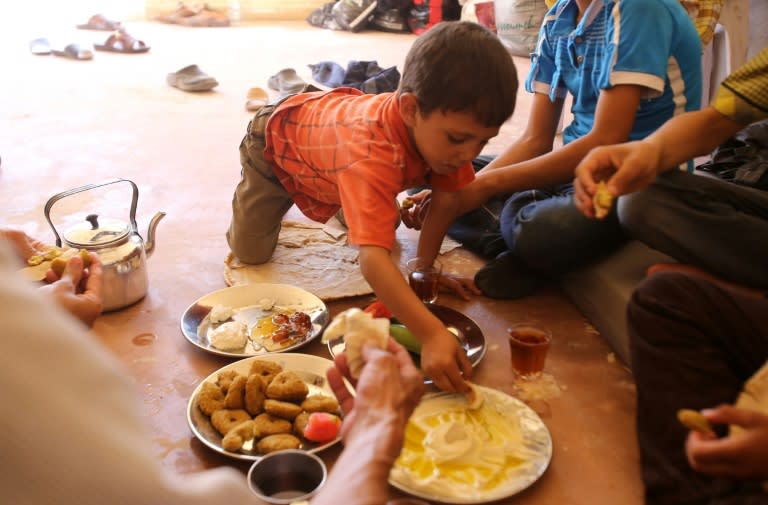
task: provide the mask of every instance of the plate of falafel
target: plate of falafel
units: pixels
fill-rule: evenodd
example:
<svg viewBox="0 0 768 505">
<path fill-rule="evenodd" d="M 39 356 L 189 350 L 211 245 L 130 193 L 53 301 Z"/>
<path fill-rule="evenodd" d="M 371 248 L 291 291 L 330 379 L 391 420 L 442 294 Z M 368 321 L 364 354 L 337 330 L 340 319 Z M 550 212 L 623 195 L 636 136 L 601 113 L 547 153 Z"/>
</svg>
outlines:
<svg viewBox="0 0 768 505">
<path fill-rule="evenodd" d="M 326 371 L 334 364 L 330 360 L 312 355 L 293 353 L 271 355 L 249 357 L 227 365 L 212 373 L 199 384 L 190 397 L 187 410 L 188 423 L 193 433 L 204 445 L 217 452 L 236 459 L 254 461 L 268 453 L 286 449 L 299 449 L 314 453 L 338 443 L 342 417 L 341 409 L 326 379 Z"/>
</svg>

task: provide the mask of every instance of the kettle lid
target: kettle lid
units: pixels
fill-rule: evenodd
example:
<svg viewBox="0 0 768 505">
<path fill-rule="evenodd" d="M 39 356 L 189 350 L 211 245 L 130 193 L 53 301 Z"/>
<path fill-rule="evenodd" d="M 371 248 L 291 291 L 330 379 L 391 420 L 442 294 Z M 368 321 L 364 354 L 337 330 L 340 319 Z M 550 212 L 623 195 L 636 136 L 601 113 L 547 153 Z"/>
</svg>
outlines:
<svg viewBox="0 0 768 505">
<path fill-rule="evenodd" d="M 71 228 L 65 232 L 64 237 L 65 241 L 72 246 L 91 249 L 114 244 L 123 241 L 126 236 L 130 233 L 130 227 L 126 222 L 115 219 L 99 219 L 98 214 L 91 214 L 86 217 L 86 222 L 83 222 Z"/>
</svg>

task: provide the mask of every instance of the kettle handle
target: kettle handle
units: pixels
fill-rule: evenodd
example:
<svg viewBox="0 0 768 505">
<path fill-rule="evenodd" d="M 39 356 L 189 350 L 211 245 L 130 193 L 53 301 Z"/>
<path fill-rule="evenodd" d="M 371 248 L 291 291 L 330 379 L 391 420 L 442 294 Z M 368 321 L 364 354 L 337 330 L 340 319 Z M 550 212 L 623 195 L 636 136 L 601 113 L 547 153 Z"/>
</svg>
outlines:
<svg viewBox="0 0 768 505">
<path fill-rule="evenodd" d="M 54 204 L 65 197 L 78 193 L 104 186 L 121 182 L 126 182 L 130 184 L 133 190 L 130 211 L 130 225 L 133 233 L 138 234 L 137 224 L 135 219 L 138 199 L 138 186 L 132 181 L 127 179 L 115 178 L 100 183 L 90 184 L 64 191 L 53 196 L 46 203 L 44 209 L 45 216 L 52 229 L 56 239 L 56 247 L 62 247 L 62 241 L 59 234 L 50 217 L 50 212 Z"/>
</svg>

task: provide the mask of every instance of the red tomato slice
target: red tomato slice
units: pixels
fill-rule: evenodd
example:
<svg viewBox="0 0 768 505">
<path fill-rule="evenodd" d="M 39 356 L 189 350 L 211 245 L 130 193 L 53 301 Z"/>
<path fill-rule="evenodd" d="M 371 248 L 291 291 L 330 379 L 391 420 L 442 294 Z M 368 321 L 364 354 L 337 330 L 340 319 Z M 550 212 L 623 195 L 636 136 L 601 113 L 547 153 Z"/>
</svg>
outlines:
<svg viewBox="0 0 768 505">
<path fill-rule="evenodd" d="M 392 312 L 385 306 L 383 302 L 377 300 L 373 302 L 362 310 L 365 312 L 372 314 L 374 318 L 383 318 L 390 319 L 392 316 Z"/>
<path fill-rule="evenodd" d="M 304 430 L 304 437 L 308 440 L 320 443 L 330 442 L 338 436 L 341 424 L 341 419 L 337 416 L 329 413 L 319 412 L 309 414 L 308 422 Z"/>
</svg>

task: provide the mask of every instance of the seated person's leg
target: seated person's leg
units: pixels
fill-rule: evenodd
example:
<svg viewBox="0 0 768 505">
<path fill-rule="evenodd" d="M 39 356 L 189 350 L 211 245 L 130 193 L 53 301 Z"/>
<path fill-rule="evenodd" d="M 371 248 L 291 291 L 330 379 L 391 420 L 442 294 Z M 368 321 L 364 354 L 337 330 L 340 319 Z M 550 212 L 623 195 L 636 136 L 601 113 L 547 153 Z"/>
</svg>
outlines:
<svg viewBox="0 0 768 505">
<path fill-rule="evenodd" d="M 733 403 L 746 380 L 763 365 L 768 354 L 768 300 L 724 289 L 703 279 L 676 272 L 661 272 L 646 279 L 635 291 L 627 309 L 632 367 L 637 386 L 637 425 L 643 480 L 646 487 L 646 503 L 665 504 L 765 503 L 743 499 L 760 486 L 754 482 L 738 483 L 724 479 L 716 479 L 697 473 L 690 468 L 685 456 L 684 447 L 687 431 L 676 419 L 677 410 L 683 408 L 699 410 L 725 403 Z M 715 496 L 739 496 L 743 501 L 708 501 Z"/>
<path fill-rule="evenodd" d="M 768 288 L 768 270 L 765 266 L 765 253 L 768 249 L 768 192 L 681 171 L 672 171 L 662 176 L 652 185 L 642 191 L 621 197 L 618 204 L 619 218 L 628 235 L 682 262 L 702 268 L 730 281 L 761 288 Z"/>
<path fill-rule="evenodd" d="M 573 190 L 571 185 L 564 185 L 555 191 L 541 190 L 530 190 L 517 193 L 507 200 L 500 217 L 500 231 L 509 251 L 503 253 L 483 267 L 475 276 L 475 282 L 486 296 L 502 298 L 517 298 L 531 294 L 546 278 L 564 273 L 574 268 L 595 260 L 614 250 L 626 240 L 614 212 L 601 221 L 588 219 L 575 208 L 572 199 Z"/>
<path fill-rule="evenodd" d="M 476 273 L 474 280 L 485 296 L 503 299 L 516 299 L 532 294 L 543 281 L 542 274 L 533 270 L 512 251 L 508 247 L 499 227 L 498 237 L 502 248 L 496 256 Z M 523 208 L 536 202 L 551 197 L 552 193 L 539 190 L 529 190 L 515 193 L 505 200 L 503 207 L 499 212 L 498 217 L 515 215 Z"/>
<path fill-rule="evenodd" d="M 486 258 L 494 258 L 499 254 L 507 249 L 500 232 L 499 225 L 499 217 L 508 195 L 500 195 L 492 198 L 480 207 L 459 217 L 452 223 L 447 232 L 448 236 L 459 242 L 468 249 Z M 493 160 L 496 156 L 480 155 L 472 161 L 473 167 L 476 172 L 480 170 Z"/>
<path fill-rule="evenodd" d="M 264 145 L 263 134 L 254 131 L 253 121 L 248 133 L 241 143 L 240 152 L 242 169 L 241 180 L 235 190 L 232 203 L 233 210 L 231 223 L 226 235 L 231 251 L 244 263 L 260 264 L 266 262 L 271 258 L 277 243 L 283 217 L 293 203 L 289 195 L 262 157 Z"/>
<path fill-rule="evenodd" d="M 530 267 L 547 275 L 558 275 L 595 260 L 613 251 L 626 240 L 618 224 L 615 211 L 602 220 L 595 220 L 587 218 L 577 210 L 572 200 L 573 190 L 571 185 L 564 185 L 554 192 L 539 190 L 530 191 L 530 196 L 522 200 L 515 198 L 509 199 L 501 215 L 501 231 L 507 246 Z"/>
</svg>

